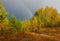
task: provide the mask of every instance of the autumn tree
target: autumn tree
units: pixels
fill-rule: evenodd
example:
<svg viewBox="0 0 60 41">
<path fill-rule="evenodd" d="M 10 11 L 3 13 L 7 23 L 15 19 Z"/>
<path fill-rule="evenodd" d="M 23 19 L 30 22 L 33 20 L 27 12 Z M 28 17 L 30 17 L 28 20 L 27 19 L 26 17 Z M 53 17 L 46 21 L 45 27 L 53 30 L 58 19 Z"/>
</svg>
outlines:
<svg viewBox="0 0 60 41">
<path fill-rule="evenodd" d="M 51 26 L 51 25 L 47 19 L 46 18 L 46 14 L 47 16 L 45 9 L 43 8 L 41 8 L 37 10 L 34 16 L 36 16 L 38 21 L 40 21 L 41 26 L 45 26 L 43 27 L 47 26 Z"/>
<path fill-rule="evenodd" d="M 60 27 L 60 14 L 58 14 L 56 18 L 56 27 Z"/>
<path fill-rule="evenodd" d="M 3 6 L 1 2 L 0 3 L 0 32 L 6 32 L 7 29 L 8 31 L 8 19 L 7 18 L 8 14 Z"/>
<path fill-rule="evenodd" d="M 51 7 L 46 6 L 45 11 L 46 19 L 53 25 L 51 26 L 55 26 L 56 22 L 56 18 L 58 14 L 57 10 Z"/>
<path fill-rule="evenodd" d="M 57 21 L 56 22 L 56 18 L 58 14 L 57 10 L 51 7 L 46 6 L 46 8 L 39 8 L 34 15 L 37 19 L 37 20 L 40 25 L 46 27 L 44 26 L 49 27 L 55 26 Z M 32 19 L 33 19 L 33 18 L 32 17 Z M 39 21 L 40 21 L 40 22 L 39 23 Z"/>
<path fill-rule="evenodd" d="M 2 21 L 6 21 L 8 14 L 2 4 L 1 2 L 0 5 L 0 24 Z"/>
<path fill-rule="evenodd" d="M 1 26 L 6 27 L 7 27 L 8 23 L 8 19 L 7 18 L 8 14 L 2 4 L 1 2 L 0 5 L 0 26 L 1 24 L 0 28 Z"/>
</svg>

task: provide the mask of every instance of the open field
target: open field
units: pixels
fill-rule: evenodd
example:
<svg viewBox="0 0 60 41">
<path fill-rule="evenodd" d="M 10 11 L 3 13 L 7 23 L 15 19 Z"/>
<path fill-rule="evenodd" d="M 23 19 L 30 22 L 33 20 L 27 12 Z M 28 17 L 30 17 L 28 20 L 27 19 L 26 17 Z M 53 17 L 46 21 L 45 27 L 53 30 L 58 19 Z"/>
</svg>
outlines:
<svg viewBox="0 0 60 41">
<path fill-rule="evenodd" d="M 39 30 L 41 30 L 40 34 L 32 32 L 30 32 L 18 33 L 17 32 L 13 34 L 7 35 L 2 35 L 4 34 L 0 35 L 0 41 L 60 41 L 60 28 L 42 28 Z"/>
</svg>

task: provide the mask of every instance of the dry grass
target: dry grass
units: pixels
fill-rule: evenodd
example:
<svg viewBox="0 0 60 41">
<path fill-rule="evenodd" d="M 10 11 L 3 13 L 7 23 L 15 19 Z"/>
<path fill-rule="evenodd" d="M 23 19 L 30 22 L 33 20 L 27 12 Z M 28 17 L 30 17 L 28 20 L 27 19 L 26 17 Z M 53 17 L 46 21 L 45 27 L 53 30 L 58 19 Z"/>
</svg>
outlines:
<svg viewBox="0 0 60 41">
<path fill-rule="evenodd" d="M 60 41 L 60 28 L 41 28 L 40 30 L 42 31 L 40 32 L 41 34 L 36 33 L 32 32 L 28 32 L 20 33 L 21 32 L 17 33 L 17 32 L 13 34 L 7 35 L 0 35 L 0 41 Z"/>
</svg>

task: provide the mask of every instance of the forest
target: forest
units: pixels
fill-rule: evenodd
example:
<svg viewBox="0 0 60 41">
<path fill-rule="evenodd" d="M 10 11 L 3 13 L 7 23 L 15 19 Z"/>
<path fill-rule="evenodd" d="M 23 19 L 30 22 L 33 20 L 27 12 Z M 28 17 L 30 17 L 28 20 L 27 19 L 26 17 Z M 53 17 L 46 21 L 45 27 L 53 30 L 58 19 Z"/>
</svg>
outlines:
<svg viewBox="0 0 60 41">
<path fill-rule="evenodd" d="M 59 30 L 60 33 L 60 31 L 59 27 L 60 29 L 60 15 L 57 10 L 58 9 L 56 9 L 52 7 L 47 6 L 44 8 L 38 8 L 38 9 L 35 13 L 33 17 L 29 20 L 26 19 L 26 18 L 22 21 L 18 19 L 12 14 L 10 18 L 8 18 L 8 12 L 7 12 L 1 2 L 0 5 L 0 35 L 2 35 L 7 36 L 8 34 L 8 36 L 12 34 L 18 33 L 22 33 L 29 32 L 27 33 L 31 32 L 29 33 L 35 33 L 40 34 L 42 29 L 44 29 L 44 27 L 47 31 L 53 29 L 57 29 L 55 28 L 59 29 Z M 53 32 L 52 30 L 51 32 Z M 43 41 L 43 39 L 41 40 Z M 32 39 L 31 41 L 33 41 Z M 36 41 L 38 41 L 37 39 Z M 58 31 L 57 30 L 57 32 L 58 32 Z M 60 38 L 60 37 L 59 36 L 59 38 Z M 47 38 L 47 40 L 48 40 L 48 39 Z M 20 39 L 20 41 L 21 41 L 21 40 Z M 23 40 L 22 39 L 22 41 L 23 41 Z M 59 35 L 60 35 L 60 34 L 59 34 Z"/>
</svg>

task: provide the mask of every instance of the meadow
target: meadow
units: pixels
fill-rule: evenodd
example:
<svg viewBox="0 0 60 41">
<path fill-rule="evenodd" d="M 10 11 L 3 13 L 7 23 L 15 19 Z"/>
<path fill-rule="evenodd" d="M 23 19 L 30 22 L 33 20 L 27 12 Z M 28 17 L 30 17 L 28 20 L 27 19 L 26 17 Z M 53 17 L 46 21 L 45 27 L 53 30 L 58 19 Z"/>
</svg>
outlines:
<svg viewBox="0 0 60 41">
<path fill-rule="evenodd" d="M 3 6 L 1 2 L 0 4 L 0 41 L 60 41 L 60 15 L 56 9 L 52 7 L 47 6 L 44 8 L 38 8 L 38 9 L 35 13 L 33 17 L 29 20 L 28 21 L 25 17 L 23 21 L 22 21 L 18 19 L 12 14 L 10 18 L 8 18 L 8 13 Z"/>
</svg>

